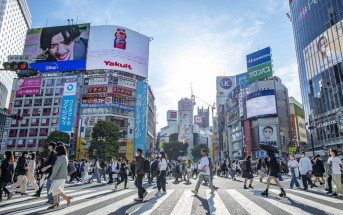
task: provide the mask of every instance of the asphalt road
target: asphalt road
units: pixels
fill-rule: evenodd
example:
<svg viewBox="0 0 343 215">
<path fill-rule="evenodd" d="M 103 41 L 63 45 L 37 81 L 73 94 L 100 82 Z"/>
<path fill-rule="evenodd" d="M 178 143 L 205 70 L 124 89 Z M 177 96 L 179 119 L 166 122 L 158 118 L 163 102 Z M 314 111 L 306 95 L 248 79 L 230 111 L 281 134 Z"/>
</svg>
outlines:
<svg viewBox="0 0 343 215">
<path fill-rule="evenodd" d="M 287 193 L 287 197 L 279 197 L 280 190 L 275 186 L 270 186 L 270 193 L 269 197 L 262 197 L 261 193 L 266 187 L 265 179 L 261 184 L 255 176 L 253 184 L 254 189 L 243 190 L 243 179 L 238 177 L 236 182 L 228 178 L 214 177 L 214 184 L 216 187 L 216 191 L 214 195 L 209 194 L 210 190 L 207 185 L 202 185 L 197 196 L 195 196 L 190 192 L 195 186 L 197 180 L 193 179 L 188 183 L 184 182 L 176 182 L 172 179 L 168 180 L 167 189 L 167 194 L 162 196 L 156 197 L 156 183 L 149 186 L 146 182 L 144 185 L 149 192 L 143 202 L 134 202 L 133 199 L 137 197 L 137 191 L 134 186 L 134 182 L 130 180 L 128 184 L 129 189 L 123 189 L 123 184 L 119 185 L 118 190 L 114 191 L 114 185 L 105 182 L 99 183 L 94 182 L 90 184 L 86 183 L 77 183 L 67 184 L 65 188 L 67 195 L 71 195 L 73 198 L 71 205 L 66 208 L 66 202 L 62 199 L 60 206 L 52 210 L 47 210 L 48 204 L 46 204 L 46 191 L 44 191 L 42 197 L 37 199 L 27 196 L 14 195 L 13 200 L 0 202 L 0 214 L 92 214 L 96 215 L 109 214 L 117 215 L 126 214 L 147 214 L 162 215 L 166 214 L 181 215 L 194 214 L 198 215 L 207 214 L 276 214 L 280 215 L 287 214 L 343 214 L 343 197 L 335 198 L 325 195 L 324 188 L 322 187 L 305 191 L 295 189 L 291 190 L 287 189 L 291 179 L 286 175 L 282 183 Z M 33 188 L 29 187 L 28 194 L 34 194 Z"/>
</svg>

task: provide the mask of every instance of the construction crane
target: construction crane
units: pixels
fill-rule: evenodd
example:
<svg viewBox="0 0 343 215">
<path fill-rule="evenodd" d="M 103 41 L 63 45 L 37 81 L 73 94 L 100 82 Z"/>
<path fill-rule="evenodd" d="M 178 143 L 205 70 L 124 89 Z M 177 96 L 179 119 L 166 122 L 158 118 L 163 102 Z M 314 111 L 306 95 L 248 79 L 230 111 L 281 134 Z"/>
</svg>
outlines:
<svg viewBox="0 0 343 215">
<path fill-rule="evenodd" d="M 196 104 L 195 99 L 196 98 L 198 99 L 210 107 L 211 107 L 212 111 L 212 117 L 215 115 L 213 115 L 214 113 L 215 108 L 216 110 L 215 105 L 215 101 L 212 106 L 211 104 L 210 104 L 204 100 L 195 95 L 194 96 L 193 90 L 192 83 L 190 83 L 191 93 L 191 99 L 193 103 L 194 106 Z"/>
</svg>

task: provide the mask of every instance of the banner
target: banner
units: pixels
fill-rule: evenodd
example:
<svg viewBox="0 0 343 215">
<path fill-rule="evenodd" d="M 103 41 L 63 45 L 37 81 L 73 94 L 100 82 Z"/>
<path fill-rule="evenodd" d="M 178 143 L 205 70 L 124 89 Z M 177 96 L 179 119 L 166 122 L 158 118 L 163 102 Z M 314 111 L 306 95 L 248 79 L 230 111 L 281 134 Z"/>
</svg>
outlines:
<svg viewBox="0 0 343 215">
<path fill-rule="evenodd" d="M 240 74 L 236 75 L 236 86 L 240 86 L 241 88 L 242 89 L 247 88 L 250 84 L 248 80 L 248 73 L 247 72 Z"/>
<path fill-rule="evenodd" d="M 107 92 L 108 90 L 108 88 L 106 87 L 89 87 L 87 90 L 88 93 L 98 93 Z"/>
<path fill-rule="evenodd" d="M 115 93 L 124 94 L 122 95 L 132 96 L 132 90 L 127 89 L 117 86 L 113 86 L 113 92 Z"/>
<path fill-rule="evenodd" d="M 226 110 L 228 111 L 232 109 L 234 107 L 238 105 L 239 100 L 240 86 L 235 87 L 227 96 L 226 103 Z"/>
<path fill-rule="evenodd" d="M 69 132 L 73 130 L 72 129 L 74 118 L 74 112 L 75 102 L 77 87 L 77 82 L 66 82 L 64 85 L 64 89 L 63 94 L 61 112 L 59 126 L 59 131 Z"/>
<path fill-rule="evenodd" d="M 272 61 L 271 60 L 271 51 L 270 47 L 268 47 L 250 54 L 246 56 L 247 63 L 247 67 L 248 69 L 264 63 Z"/>
<path fill-rule="evenodd" d="M 270 77 L 273 75 L 272 66 L 271 62 L 267 62 L 265 63 L 264 63 L 254 67 L 248 69 L 248 81 L 251 82 L 265 78 Z"/>
<path fill-rule="evenodd" d="M 33 95 L 40 94 L 41 88 L 42 78 L 28 78 L 24 79 L 20 79 L 17 81 L 16 90 L 16 96 L 29 95 Z"/>
<path fill-rule="evenodd" d="M 87 70 L 106 69 L 117 70 L 126 72 L 146 78 L 148 77 L 148 75 L 149 42 L 150 38 L 137 32 L 131 30 L 123 27 L 111 25 L 105 25 L 101 26 L 91 26 L 89 47 L 87 57 L 87 63 L 86 68 Z"/>
<path fill-rule="evenodd" d="M 101 77 L 97 78 L 92 78 L 88 79 L 88 85 L 92 86 L 93 85 L 107 85 L 108 83 L 108 78 L 106 77 Z"/>
<path fill-rule="evenodd" d="M 44 28 L 30 29 L 27 34 L 24 49 L 24 55 L 28 55 L 33 61 L 28 65 L 32 68 L 38 69 L 39 72 L 46 72 L 65 71 L 85 69 L 89 34 L 89 24 L 81 24 L 79 25 L 74 25 L 51 27 Z"/>
<path fill-rule="evenodd" d="M 269 125 L 265 126 L 259 126 L 259 134 L 260 144 L 270 145 L 276 147 L 278 147 L 277 132 L 276 126 L 274 125 Z"/>
<path fill-rule="evenodd" d="M 112 103 L 112 97 L 108 97 L 104 98 L 90 98 L 82 101 L 86 101 L 82 103 L 91 104 L 103 104 Z"/>
<path fill-rule="evenodd" d="M 203 116 L 199 115 L 195 115 L 194 118 L 194 124 L 203 125 Z"/>
<path fill-rule="evenodd" d="M 134 150 L 133 154 L 134 153 L 136 152 L 137 148 L 141 148 L 143 150 L 143 154 L 145 154 L 145 144 L 147 129 L 147 101 L 148 85 L 146 82 L 138 81 L 137 84 L 137 89 L 136 108 L 135 129 Z"/>
</svg>

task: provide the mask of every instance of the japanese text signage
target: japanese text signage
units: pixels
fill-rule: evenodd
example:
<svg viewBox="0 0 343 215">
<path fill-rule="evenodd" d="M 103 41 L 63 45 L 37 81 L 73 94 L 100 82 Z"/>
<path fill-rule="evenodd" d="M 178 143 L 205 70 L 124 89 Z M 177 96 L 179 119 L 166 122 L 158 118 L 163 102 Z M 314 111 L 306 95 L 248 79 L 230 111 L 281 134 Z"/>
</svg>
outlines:
<svg viewBox="0 0 343 215">
<path fill-rule="evenodd" d="M 265 48 L 256 52 L 250 54 L 246 56 L 247 63 L 247 67 L 248 69 L 264 63 L 272 61 L 271 60 L 271 51 L 270 47 L 266 47 L 268 48 Z"/>
<path fill-rule="evenodd" d="M 69 132 L 72 131 L 73 122 L 74 116 L 74 111 L 76 94 L 77 86 L 77 82 L 65 82 L 64 87 L 62 103 L 60 119 L 59 126 L 59 131 Z"/>
<path fill-rule="evenodd" d="M 88 89 L 88 93 L 98 93 L 107 92 L 107 87 L 89 87 Z"/>
<path fill-rule="evenodd" d="M 16 96 L 29 95 L 33 95 L 40 94 L 41 88 L 42 78 L 29 78 L 25 79 L 20 79 L 17 81 L 16 90 Z"/>
<path fill-rule="evenodd" d="M 121 87 L 115 86 L 113 86 L 113 92 L 116 93 L 125 95 L 130 96 L 132 96 L 132 90 L 126 89 Z"/>
<path fill-rule="evenodd" d="M 271 51 L 270 47 L 268 47 L 263 49 L 256 52 L 250 54 L 246 56 L 248 73 L 248 81 L 251 82 L 265 78 L 270 77 L 273 75 L 272 69 L 271 56 Z"/>
<path fill-rule="evenodd" d="M 236 86 L 240 86 L 241 89 L 247 88 L 249 85 L 248 77 L 248 73 L 246 72 L 241 74 L 236 75 Z"/>
<path fill-rule="evenodd" d="M 136 109 L 135 130 L 134 150 L 133 154 L 134 153 L 136 152 L 137 148 L 141 148 L 143 152 L 144 155 L 145 153 L 145 143 L 146 133 L 147 125 L 146 127 L 147 121 L 147 94 L 148 86 L 146 82 L 138 81 L 137 84 L 137 88 Z"/>
</svg>

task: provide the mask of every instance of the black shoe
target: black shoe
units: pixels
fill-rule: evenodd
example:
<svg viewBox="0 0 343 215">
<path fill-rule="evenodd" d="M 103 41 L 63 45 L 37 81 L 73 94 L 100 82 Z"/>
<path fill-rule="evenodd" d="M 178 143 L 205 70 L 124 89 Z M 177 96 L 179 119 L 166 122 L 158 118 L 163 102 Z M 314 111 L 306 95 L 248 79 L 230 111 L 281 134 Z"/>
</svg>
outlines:
<svg viewBox="0 0 343 215">
<path fill-rule="evenodd" d="M 250 183 L 249 188 L 253 188 L 251 184 Z"/>
<path fill-rule="evenodd" d="M 337 193 L 333 193 L 332 196 L 333 197 L 337 197 L 339 195 Z"/>
<path fill-rule="evenodd" d="M 34 197 L 39 198 L 40 196 L 40 192 L 37 191 L 35 195 L 31 196 Z"/>
<path fill-rule="evenodd" d="M 244 186 L 244 189 L 249 189 L 248 186 L 247 188 L 245 184 Z"/>
<path fill-rule="evenodd" d="M 286 195 L 286 191 L 285 193 L 284 189 L 281 189 L 281 193 L 278 195 L 281 197 L 285 197 Z"/>
<path fill-rule="evenodd" d="M 309 189 L 307 188 L 303 188 L 304 191 L 307 191 Z"/>
<path fill-rule="evenodd" d="M 320 182 L 320 185 L 324 185 L 325 183 L 324 182 Z"/>
<path fill-rule="evenodd" d="M 26 193 L 21 193 L 21 196 L 25 195 L 29 195 Z"/>
<path fill-rule="evenodd" d="M 326 194 L 332 194 L 333 193 L 332 190 L 328 190 L 330 191 L 326 192 Z"/>
<path fill-rule="evenodd" d="M 263 196 L 264 196 L 268 197 L 269 193 L 268 194 L 268 189 L 267 189 L 260 194 Z"/>
<path fill-rule="evenodd" d="M 315 187 L 319 187 L 317 185 L 313 184 L 311 187 L 311 188 Z"/>
<path fill-rule="evenodd" d="M 47 201 L 46 204 L 51 204 L 53 202 Z"/>
<path fill-rule="evenodd" d="M 145 197 L 148 193 L 146 190 L 144 194 L 143 193 L 143 198 L 145 198 Z"/>
</svg>

